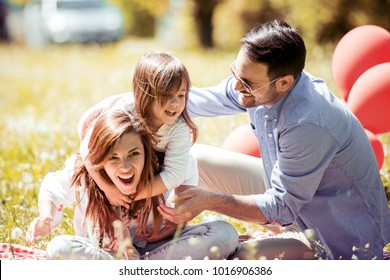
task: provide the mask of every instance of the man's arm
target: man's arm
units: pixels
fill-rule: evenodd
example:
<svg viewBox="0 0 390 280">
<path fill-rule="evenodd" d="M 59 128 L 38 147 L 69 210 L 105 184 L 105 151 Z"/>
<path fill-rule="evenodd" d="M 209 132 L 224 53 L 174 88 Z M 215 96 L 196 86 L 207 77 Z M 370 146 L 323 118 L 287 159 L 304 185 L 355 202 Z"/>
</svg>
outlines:
<svg viewBox="0 0 390 280">
<path fill-rule="evenodd" d="M 267 225 L 268 221 L 258 207 L 252 196 L 229 195 L 208 191 L 201 188 L 193 188 L 176 195 L 174 200 L 176 207 L 172 208 L 160 204 L 159 209 L 160 213 L 167 219 L 175 223 L 186 222 L 190 220 L 205 210 L 210 210 L 216 212 L 235 218 L 250 222 L 254 222 Z"/>
<path fill-rule="evenodd" d="M 203 87 L 205 88 L 191 87 L 190 90 L 189 99 L 187 105 L 188 111 L 191 117 L 211 117 L 227 115 L 232 115 L 246 112 L 246 109 L 240 106 L 238 100 L 238 93 L 234 89 L 234 79 L 232 76 L 222 81 L 219 85 L 212 87 Z"/>
</svg>

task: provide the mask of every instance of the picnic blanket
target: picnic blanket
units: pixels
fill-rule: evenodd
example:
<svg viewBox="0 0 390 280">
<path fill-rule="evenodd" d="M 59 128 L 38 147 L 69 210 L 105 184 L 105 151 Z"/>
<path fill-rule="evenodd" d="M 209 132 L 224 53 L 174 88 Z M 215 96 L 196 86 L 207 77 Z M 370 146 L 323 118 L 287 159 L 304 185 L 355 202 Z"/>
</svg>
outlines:
<svg viewBox="0 0 390 280">
<path fill-rule="evenodd" d="M 44 250 L 42 250 L 17 244 L 0 243 L 0 260 L 6 259 L 11 260 L 45 260 L 46 258 L 46 254 Z"/>
</svg>

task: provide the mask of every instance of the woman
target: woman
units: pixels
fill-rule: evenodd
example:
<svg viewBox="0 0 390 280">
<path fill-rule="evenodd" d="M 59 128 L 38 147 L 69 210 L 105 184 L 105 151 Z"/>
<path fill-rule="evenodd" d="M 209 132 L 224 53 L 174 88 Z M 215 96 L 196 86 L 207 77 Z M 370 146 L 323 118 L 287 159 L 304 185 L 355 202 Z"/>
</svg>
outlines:
<svg viewBox="0 0 390 280">
<path fill-rule="evenodd" d="M 40 216 L 33 220 L 27 233 L 27 241 L 34 242 L 36 238 L 48 236 L 55 225 L 61 222 L 63 208 L 76 202 L 74 227 L 76 236 L 61 235 L 54 238 L 48 245 L 46 251 L 49 259 L 180 259 L 189 257 L 193 259 L 216 258 L 227 258 L 237 246 L 238 239 L 237 232 L 230 224 L 220 221 L 185 227 L 176 238 L 172 239 L 177 227 L 170 223 L 163 222 L 156 206 L 165 201 L 162 195 L 132 202 L 129 208 L 112 206 L 103 192 L 89 174 L 79 154 L 68 159 L 64 168 L 56 172 L 47 174 L 42 183 L 39 196 L 39 204 Z M 159 170 L 153 149 L 151 134 L 144 124 L 127 111 L 111 111 L 99 116 L 93 128 L 88 146 L 89 150 L 88 158 L 105 180 L 113 184 L 125 195 L 135 195 L 142 190 L 151 195 L 154 175 Z"/>
</svg>

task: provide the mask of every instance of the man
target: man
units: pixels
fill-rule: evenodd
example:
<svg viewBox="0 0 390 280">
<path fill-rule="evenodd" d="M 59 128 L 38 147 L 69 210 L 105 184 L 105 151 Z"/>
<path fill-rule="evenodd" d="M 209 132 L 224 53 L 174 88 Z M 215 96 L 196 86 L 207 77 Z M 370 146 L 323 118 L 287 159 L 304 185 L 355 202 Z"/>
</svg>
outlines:
<svg viewBox="0 0 390 280">
<path fill-rule="evenodd" d="M 247 112 L 254 132 L 259 141 L 263 162 L 244 155 L 237 156 L 233 153 L 202 145 L 196 147 L 202 183 L 214 191 L 197 188 L 179 194 L 176 198 L 176 208 L 160 207 L 161 214 L 173 222 L 188 221 L 204 210 L 211 210 L 243 220 L 267 225 L 273 223 L 288 226 L 296 221 L 302 232 L 286 232 L 269 239 L 247 241 L 240 246 L 234 256 L 241 259 L 260 258 L 304 259 L 313 257 L 312 249 L 316 258 L 337 259 L 383 259 L 383 248 L 390 240 L 390 213 L 376 160 L 369 141 L 361 124 L 339 99 L 330 92 L 323 80 L 314 77 L 304 71 L 306 52 L 304 41 L 297 31 L 284 22 L 276 20 L 255 27 L 241 40 L 242 45 L 235 62 L 231 64 L 232 75 L 214 88 L 192 88 L 188 108 L 192 116 L 215 116 Z M 261 173 L 265 173 L 264 183 Z M 264 185 L 269 187 L 264 193 Z"/>
</svg>

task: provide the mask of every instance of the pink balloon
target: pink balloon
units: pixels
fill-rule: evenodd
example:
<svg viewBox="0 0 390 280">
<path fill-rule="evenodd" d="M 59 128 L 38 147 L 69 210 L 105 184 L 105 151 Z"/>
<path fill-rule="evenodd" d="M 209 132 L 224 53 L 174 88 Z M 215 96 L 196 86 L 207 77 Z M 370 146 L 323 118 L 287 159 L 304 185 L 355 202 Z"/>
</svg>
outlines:
<svg viewBox="0 0 390 280">
<path fill-rule="evenodd" d="M 369 139 L 375 155 L 378 164 L 378 168 L 381 169 L 383 165 L 384 161 L 384 150 L 382 144 L 376 136 L 375 134 L 374 134 L 370 131 L 366 129 L 365 130 L 365 131 Z"/>
<path fill-rule="evenodd" d="M 347 105 L 360 121 L 364 128 L 369 130 L 375 134 L 378 134 L 390 132 L 390 62 L 386 62 L 375 66 L 369 69 L 360 76 L 351 89 L 347 103 Z"/>
<path fill-rule="evenodd" d="M 362 25 L 351 30 L 343 36 L 337 45 L 333 54 L 332 65 L 333 78 L 342 98 L 347 101 L 351 89 L 358 77 L 371 67 L 386 62 L 390 62 L 390 33 L 384 28 L 374 25 Z"/>
<path fill-rule="evenodd" d="M 261 157 L 260 152 L 259 143 L 250 125 L 243 125 L 238 127 L 231 132 L 225 140 L 224 143 L 223 148 L 233 151 L 252 156 L 257 157 Z"/>
</svg>

